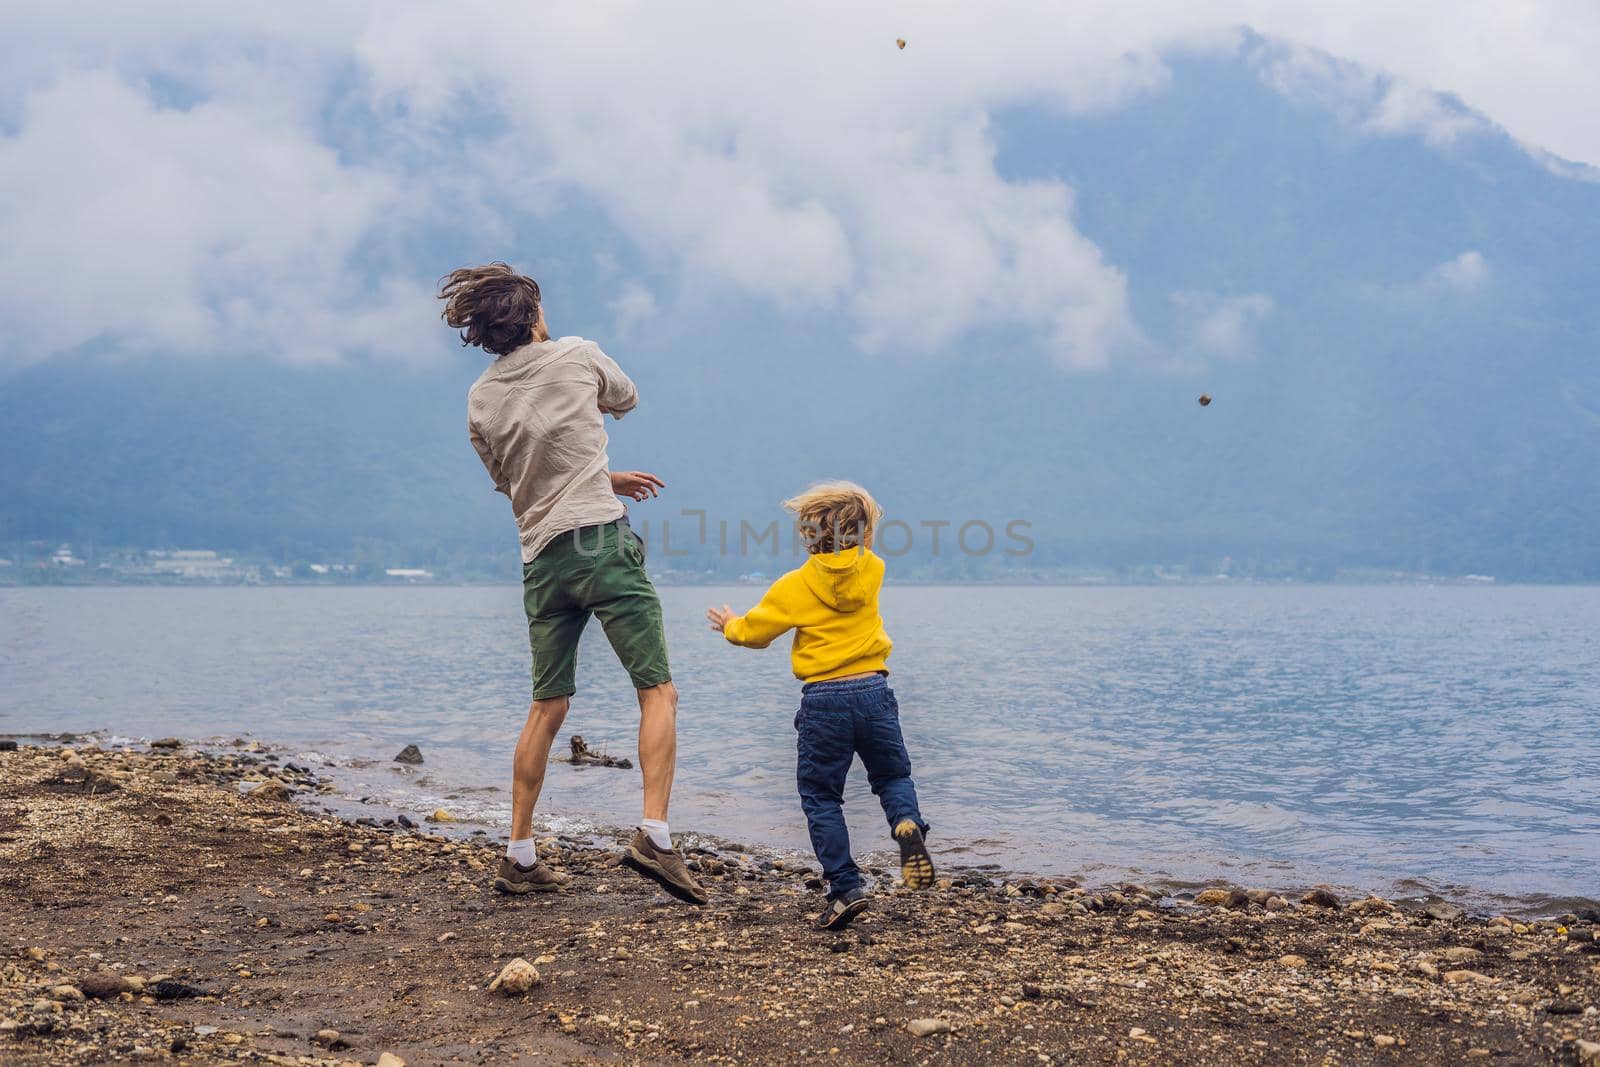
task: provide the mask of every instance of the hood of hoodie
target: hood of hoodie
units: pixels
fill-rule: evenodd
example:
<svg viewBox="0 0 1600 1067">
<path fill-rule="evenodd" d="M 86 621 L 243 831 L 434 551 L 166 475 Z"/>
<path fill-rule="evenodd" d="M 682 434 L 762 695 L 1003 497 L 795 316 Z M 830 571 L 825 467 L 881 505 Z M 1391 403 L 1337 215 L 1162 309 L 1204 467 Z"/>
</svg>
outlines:
<svg viewBox="0 0 1600 1067">
<path fill-rule="evenodd" d="M 832 610 L 847 612 L 858 610 L 870 601 L 881 584 L 885 569 L 883 561 L 871 551 L 850 548 L 832 553 L 821 553 L 810 556 L 802 570 L 802 576 L 808 588 Z"/>
</svg>

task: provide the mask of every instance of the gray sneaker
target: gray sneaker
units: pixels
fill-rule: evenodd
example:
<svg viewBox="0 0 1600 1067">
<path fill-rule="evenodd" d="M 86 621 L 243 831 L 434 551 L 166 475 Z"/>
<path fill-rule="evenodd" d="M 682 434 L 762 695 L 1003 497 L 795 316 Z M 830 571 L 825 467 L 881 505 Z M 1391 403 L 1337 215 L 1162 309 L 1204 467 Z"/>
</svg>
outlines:
<svg viewBox="0 0 1600 1067">
<path fill-rule="evenodd" d="M 826 930 L 840 930 L 847 926 L 869 906 L 865 891 L 858 887 L 848 891 L 840 897 L 830 900 L 815 921 L 816 928 Z"/>
<path fill-rule="evenodd" d="M 529 866 L 520 865 L 509 857 L 503 857 L 494 882 L 494 888 L 501 893 L 518 895 L 534 892 L 551 892 L 561 889 L 568 880 L 568 876 L 558 873 L 542 862 Z"/>
<path fill-rule="evenodd" d="M 645 830 L 639 829 L 623 854 L 622 863 L 655 882 L 664 890 L 678 900 L 698 905 L 707 903 L 708 897 L 704 890 L 688 871 L 681 856 L 673 849 L 659 849 Z"/>
</svg>

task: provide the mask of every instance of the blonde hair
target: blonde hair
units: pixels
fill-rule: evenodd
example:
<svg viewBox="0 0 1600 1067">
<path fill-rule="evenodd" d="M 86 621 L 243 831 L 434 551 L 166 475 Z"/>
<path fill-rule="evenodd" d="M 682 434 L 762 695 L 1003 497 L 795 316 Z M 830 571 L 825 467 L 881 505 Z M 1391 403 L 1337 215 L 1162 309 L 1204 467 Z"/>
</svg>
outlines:
<svg viewBox="0 0 1600 1067">
<path fill-rule="evenodd" d="M 814 484 L 803 492 L 783 502 L 783 508 L 795 514 L 799 530 L 810 553 L 817 554 L 868 546 L 884 512 L 869 492 L 859 485 L 845 481 L 828 481 Z"/>
</svg>

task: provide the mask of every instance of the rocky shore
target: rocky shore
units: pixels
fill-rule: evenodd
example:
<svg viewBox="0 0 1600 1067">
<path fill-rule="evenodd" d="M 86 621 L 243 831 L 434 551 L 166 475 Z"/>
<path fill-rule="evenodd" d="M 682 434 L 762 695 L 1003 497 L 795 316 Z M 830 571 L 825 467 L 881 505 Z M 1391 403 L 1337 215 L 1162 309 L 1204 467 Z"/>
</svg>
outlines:
<svg viewBox="0 0 1600 1067">
<path fill-rule="evenodd" d="M 821 899 L 812 871 L 735 850 L 703 849 L 692 855 L 713 899 L 702 909 L 676 904 L 615 862 L 616 849 L 554 838 L 542 850 L 574 878 L 564 894 L 502 899 L 489 888 L 498 850 L 488 842 L 451 838 L 421 817 L 349 822 L 302 810 L 294 799 L 325 787 L 310 772 L 258 751 L 204 753 L 172 740 L 161 747 L 103 750 L 92 744 L 0 747 L 0 1062 L 11 1065 L 167 1060 L 186 1063 L 369 1064 L 658 1062 L 1346 1064 L 1600 1063 L 1600 915 L 1588 913 L 1528 922 L 1465 915 L 1445 902 L 1413 907 L 1386 901 L 1222 886 L 1177 900 L 1131 885 L 1083 888 L 1064 878 L 1003 881 L 956 870 L 926 894 L 880 890 L 864 918 L 837 936 L 808 927 Z"/>
</svg>

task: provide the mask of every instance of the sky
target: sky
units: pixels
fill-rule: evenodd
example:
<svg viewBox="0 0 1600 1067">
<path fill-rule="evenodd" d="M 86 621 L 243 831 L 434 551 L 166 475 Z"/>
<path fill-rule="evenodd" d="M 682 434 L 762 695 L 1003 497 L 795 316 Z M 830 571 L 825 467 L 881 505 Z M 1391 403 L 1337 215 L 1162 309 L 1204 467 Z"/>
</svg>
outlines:
<svg viewBox="0 0 1600 1067">
<path fill-rule="evenodd" d="M 440 265 L 417 251 L 464 232 L 531 274 L 578 253 L 527 246 L 524 236 L 556 212 L 597 211 L 626 241 L 627 254 L 602 272 L 613 330 L 624 335 L 687 302 L 713 309 L 719 292 L 762 302 L 779 322 L 820 314 L 839 319 L 863 353 L 948 351 L 985 328 L 1017 332 L 1066 372 L 1093 372 L 1150 346 L 1129 301 L 1129 275 L 1075 224 L 1074 189 L 1058 179 L 1010 180 L 996 167 L 995 121 L 1013 108 L 1038 108 L 1073 116 L 1113 111 L 1164 87 L 1171 63 L 1186 55 L 1240 55 L 1274 91 L 1328 109 L 1358 137 L 1413 137 L 1438 152 L 1498 130 L 1574 182 L 1600 176 L 1600 7 L 1589 0 L 1494 0 L 1288 4 L 1266 0 L 1155 0 L 1149 3 L 815 4 L 777 8 L 707 4 L 141 4 L 9 5 L 0 60 L 0 371 L 86 350 L 204 359 L 263 357 L 299 364 L 368 357 L 426 364 L 458 352 L 432 297 Z M 1189 323 L 1196 358 L 1223 360 L 1249 353 L 1253 328 L 1273 311 L 1265 294 L 1173 293 Z M 1469 291 L 1492 278 L 1493 265 L 1469 248 L 1414 283 Z"/>
</svg>

